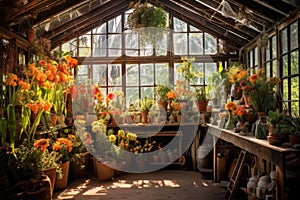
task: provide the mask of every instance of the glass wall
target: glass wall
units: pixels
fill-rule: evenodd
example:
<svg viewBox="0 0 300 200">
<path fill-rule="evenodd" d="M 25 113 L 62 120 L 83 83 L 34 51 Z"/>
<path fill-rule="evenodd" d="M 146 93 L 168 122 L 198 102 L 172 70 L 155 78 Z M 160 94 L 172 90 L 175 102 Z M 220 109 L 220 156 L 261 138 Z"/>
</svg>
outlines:
<svg viewBox="0 0 300 200">
<path fill-rule="evenodd" d="M 194 84 L 197 86 L 202 85 L 206 85 L 207 79 L 211 73 L 217 71 L 217 64 L 211 59 L 206 58 L 204 62 L 196 57 L 215 55 L 217 52 L 217 43 L 218 39 L 183 21 L 175 17 L 171 18 L 173 29 L 164 32 L 161 42 L 155 46 L 147 43 L 146 45 L 141 43 L 143 36 L 137 32 L 126 29 L 127 16 L 132 11 L 127 12 L 99 25 L 99 26 L 75 39 L 65 43 L 60 47 L 64 51 L 71 51 L 73 56 L 80 58 L 86 58 L 79 67 L 77 74 L 78 78 L 85 78 L 97 80 L 105 94 L 113 90 L 122 90 L 125 94 L 127 101 L 131 98 L 136 99 L 146 96 L 153 96 L 154 87 L 159 84 L 175 86 L 177 80 L 182 80 L 175 68 L 180 65 L 180 58 L 184 56 L 196 58 L 194 65 L 198 71 L 203 72 L 203 76 Z M 88 59 L 88 58 L 92 59 L 92 65 Z M 145 60 L 148 57 L 152 58 Z"/>
</svg>

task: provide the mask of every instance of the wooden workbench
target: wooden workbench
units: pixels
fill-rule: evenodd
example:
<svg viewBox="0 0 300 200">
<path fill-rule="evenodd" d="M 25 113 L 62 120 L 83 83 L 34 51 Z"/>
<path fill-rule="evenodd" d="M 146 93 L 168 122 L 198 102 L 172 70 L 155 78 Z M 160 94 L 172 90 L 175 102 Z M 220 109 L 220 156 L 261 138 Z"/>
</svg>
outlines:
<svg viewBox="0 0 300 200">
<path fill-rule="evenodd" d="M 216 142 L 219 139 L 229 142 L 240 148 L 245 150 L 263 159 L 272 163 L 276 164 L 277 186 L 277 199 L 285 199 L 286 172 L 286 167 L 288 158 L 294 158 L 300 155 L 300 151 L 296 149 L 279 147 L 279 146 L 270 145 L 267 140 L 258 139 L 253 136 L 243 136 L 230 130 L 222 129 L 214 125 L 208 124 L 208 129 L 207 133 L 213 136 L 214 140 L 214 145 Z M 214 177 L 216 177 L 217 167 L 217 145 L 214 146 Z"/>
</svg>

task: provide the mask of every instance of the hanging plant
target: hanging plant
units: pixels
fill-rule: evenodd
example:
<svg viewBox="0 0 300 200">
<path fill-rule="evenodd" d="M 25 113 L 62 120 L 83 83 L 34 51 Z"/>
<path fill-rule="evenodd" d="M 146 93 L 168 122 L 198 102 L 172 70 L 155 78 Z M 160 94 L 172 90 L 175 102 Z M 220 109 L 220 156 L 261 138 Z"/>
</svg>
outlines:
<svg viewBox="0 0 300 200">
<path fill-rule="evenodd" d="M 144 3 L 136 2 L 138 3 L 131 2 L 130 7 L 133 8 L 133 12 L 128 16 L 128 20 L 127 22 L 129 26 L 129 28 L 134 29 L 134 28 L 153 27 L 162 28 L 166 28 L 167 24 L 167 16 L 163 9 L 159 7 L 157 7 L 147 3 L 148 2 Z"/>
<path fill-rule="evenodd" d="M 142 42 L 141 40 L 142 45 L 144 45 L 149 41 L 154 45 L 159 43 L 162 40 L 164 31 L 167 26 L 167 15 L 161 7 L 157 7 L 153 5 L 146 2 L 142 4 L 140 1 L 136 3 L 132 2 L 130 5 L 131 8 L 133 8 L 133 13 L 129 14 L 127 22 L 130 29 L 140 34 L 142 34 Z"/>
</svg>

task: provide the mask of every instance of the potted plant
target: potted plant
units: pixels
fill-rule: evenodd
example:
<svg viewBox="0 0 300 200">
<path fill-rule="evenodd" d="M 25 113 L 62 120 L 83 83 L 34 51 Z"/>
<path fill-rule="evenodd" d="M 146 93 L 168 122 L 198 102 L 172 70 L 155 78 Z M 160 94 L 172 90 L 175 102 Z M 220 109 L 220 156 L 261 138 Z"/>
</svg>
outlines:
<svg viewBox="0 0 300 200">
<path fill-rule="evenodd" d="M 87 173 L 88 166 L 88 162 L 90 157 L 90 153 L 87 150 L 81 139 L 81 138 L 85 140 L 86 142 L 85 138 L 89 136 L 85 135 L 90 133 L 85 131 L 80 133 L 78 129 L 77 131 L 76 129 L 75 134 L 69 134 L 68 136 L 72 142 L 72 146 L 73 146 L 72 150 L 70 154 L 70 174 L 73 178 L 77 179 L 86 177 Z"/>
<path fill-rule="evenodd" d="M 158 85 L 155 87 L 154 94 L 155 94 L 158 105 L 159 105 L 166 110 L 167 110 L 168 100 L 168 95 L 167 97 L 168 92 L 172 91 L 171 90 L 168 86 L 164 85 Z"/>
<path fill-rule="evenodd" d="M 287 135 L 295 131 L 295 127 L 293 125 L 290 117 L 282 113 L 278 113 L 271 111 L 269 111 L 268 114 L 270 114 L 266 117 L 267 121 L 267 124 L 271 125 L 271 127 L 274 127 L 274 131 L 272 130 L 273 128 L 269 129 L 269 134 L 267 137 L 268 140 L 270 144 L 275 145 L 279 145 L 283 143 L 284 142 Z"/>
<path fill-rule="evenodd" d="M 204 86 L 199 89 L 196 88 L 194 92 L 195 101 L 197 108 L 199 112 L 205 112 L 207 108 L 208 102 L 207 92 L 206 91 Z"/>
<path fill-rule="evenodd" d="M 283 113 L 279 113 L 275 111 L 270 110 L 268 113 L 268 114 L 266 118 L 269 129 L 269 133 L 270 135 L 273 134 L 277 123 L 278 125 L 284 117 L 284 114 Z"/>
<path fill-rule="evenodd" d="M 59 163 L 62 170 L 62 177 L 60 177 L 56 180 L 55 185 L 55 189 L 65 189 L 67 186 L 68 182 L 68 178 L 70 161 L 70 153 L 72 150 L 72 142 L 70 139 L 62 137 L 55 139 L 52 144 L 52 151 L 54 151 L 58 153 L 59 157 L 58 163 Z"/>
<path fill-rule="evenodd" d="M 294 116 L 291 117 L 292 124 L 295 129 L 290 135 L 289 133 L 289 142 L 294 145 L 295 144 L 300 144 L 300 119 L 298 115 Z"/>
<path fill-rule="evenodd" d="M 139 105 L 141 112 L 142 116 L 142 120 L 144 123 L 148 123 L 148 113 L 152 106 L 153 106 L 154 102 L 153 98 L 150 98 L 146 96 L 145 97 L 139 100 Z"/>
</svg>

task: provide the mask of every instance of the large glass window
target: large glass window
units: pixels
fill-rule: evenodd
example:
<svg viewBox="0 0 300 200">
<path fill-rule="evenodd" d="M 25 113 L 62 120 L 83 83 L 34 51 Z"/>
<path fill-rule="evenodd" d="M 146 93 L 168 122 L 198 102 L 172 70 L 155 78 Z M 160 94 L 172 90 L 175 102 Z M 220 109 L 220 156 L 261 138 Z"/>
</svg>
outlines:
<svg viewBox="0 0 300 200">
<path fill-rule="evenodd" d="M 269 38 L 267 47 L 265 50 L 265 57 L 264 61 L 265 67 L 266 75 L 268 78 L 271 77 L 278 77 L 277 72 L 277 51 L 276 36 L 274 35 Z"/>
<path fill-rule="evenodd" d="M 298 41 L 299 29 L 299 20 L 282 29 L 280 32 L 281 49 L 280 52 L 281 61 L 280 66 L 280 73 L 282 80 L 282 96 L 283 104 L 284 108 L 288 109 L 290 112 L 299 114 L 299 86 L 300 80 L 299 82 L 300 77 L 299 70 L 299 42 L 294 41 Z"/>
<path fill-rule="evenodd" d="M 78 68 L 77 78 L 82 78 L 92 79 L 99 83 L 104 94 L 117 89 L 122 90 L 125 94 L 127 102 L 131 99 L 135 100 L 147 96 L 154 97 L 154 87 L 159 84 L 170 85 L 176 84 L 176 80 L 182 79 L 176 71 L 176 67 L 180 64 L 178 60 L 181 56 L 196 57 L 195 68 L 204 74 L 194 85 L 198 86 L 207 84 L 207 79 L 211 73 L 217 71 L 216 63 L 211 59 L 208 63 L 201 61 L 201 56 L 216 54 L 217 44 L 218 39 L 186 22 L 174 17 L 170 18 L 172 26 L 174 30 L 164 32 L 161 42 L 154 45 L 150 43 L 143 43 L 144 39 L 142 34 L 128 29 L 126 24 L 128 15 L 133 10 L 128 10 L 123 14 L 104 22 L 97 27 L 75 39 L 65 43 L 60 47 L 64 51 L 71 51 L 73 56 L 83 58 L 85 64 L 80 65 Z M 175 55 L 169 58 L 169 54 Z"/>
</svg>

